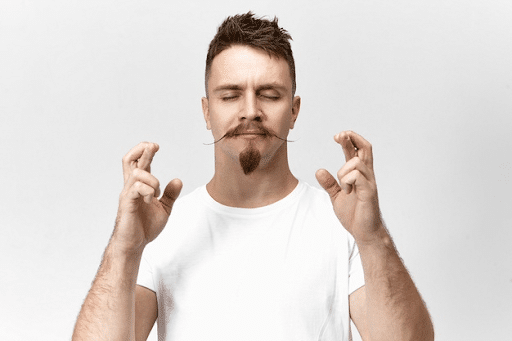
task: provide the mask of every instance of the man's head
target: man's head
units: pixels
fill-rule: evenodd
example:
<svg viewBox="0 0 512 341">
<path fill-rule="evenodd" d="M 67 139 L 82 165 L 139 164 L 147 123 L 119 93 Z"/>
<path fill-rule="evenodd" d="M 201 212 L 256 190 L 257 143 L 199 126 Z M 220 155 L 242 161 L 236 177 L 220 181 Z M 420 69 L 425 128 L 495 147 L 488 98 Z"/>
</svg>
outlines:
<svg viewBox="0 0 512 341">
<path fill-rule="evenodd" d="M 300 107 L 300 97 L 295 96 L 294 66 L 287 32 L 277 27 L 277 18 L 272 21 L 257 19 L 250 13 L 229 18 L 220 26 L 219 31 L 211 43 L 207 59 L 206 84 L 207 97 L 202 97 L 202 106 L 207 128 L 212 131 L 215 143 L 216 165 L 227 165 L 233 160 L 237 160 L 246 175 L 253 173 L 256 169 L 262 169 L 271 164 L 284 164 L 287 158 L 285 141 L 297 118 Z"/>
<path fill-rule="evenodd" d="M 206 97 L 209 97 L 208 83 L 211 71 L 211 66 L 214 58 L 220 53 L 231 46 L 238 45 L 244 45 L 265 51 L 270 55 L 277 58 L 283 58 L 288 64 L 290 76 L 292 84 L 292 97 L 294 96 L 296 88 L 295 64 L 289 40 L 292 39 L 288 32 L 278 26 L 278 19 L 275 18 L 271 21 L 264 19 L 255 18 L 253 13 L 249 11 L 248 13 L 229 17 L 219 26 L 217 33 L 214 37 L 209 46 L 206 62 L 205 81 Z"/>
</svg>

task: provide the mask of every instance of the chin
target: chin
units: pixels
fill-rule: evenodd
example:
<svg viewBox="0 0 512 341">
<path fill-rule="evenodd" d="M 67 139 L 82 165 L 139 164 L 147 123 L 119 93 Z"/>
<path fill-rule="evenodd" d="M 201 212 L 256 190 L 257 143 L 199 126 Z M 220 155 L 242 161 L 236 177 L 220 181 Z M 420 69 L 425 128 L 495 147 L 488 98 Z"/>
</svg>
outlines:
<svg viewBox="0 0 512 341">
<path fill-rule="evenodd" d="M 248 175 L 254 172 L 258 167 L 260 163 L 261 159 L 261 153 L 256 148 L 252 147 L 248 147 L 248 148 L 241 152 L 239 157 L 239 161 L 242 169 L 245 175 Z"/>
</svg>

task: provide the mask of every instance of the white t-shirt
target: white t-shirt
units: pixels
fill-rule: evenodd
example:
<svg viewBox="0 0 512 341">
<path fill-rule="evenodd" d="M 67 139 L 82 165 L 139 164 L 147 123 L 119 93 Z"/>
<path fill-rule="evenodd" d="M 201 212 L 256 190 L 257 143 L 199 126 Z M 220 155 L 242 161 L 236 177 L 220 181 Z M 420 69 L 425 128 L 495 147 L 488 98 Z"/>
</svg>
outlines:
<svg viewBox="0 0 512 341">
<path fill-rule="evenodd" d="M 176 201 L 167 226 L 158 238 L 145 248 L 138 276 L 138 284 L 153 290 L 157 294 L 158 308 L 158 340 L 186 341 L 311 340 L 339 341 L 348 340 L 349 330 L 349 295 L 364 284 L 364 276 L 358 250 L 353 238 L 343 227 L 335 215 L 327 193 L 300 181 L 296 188 L 282 200 L 267 206 L 252 209 L 228 207 L 213 200 L 204 186 Z"/>
</svg>

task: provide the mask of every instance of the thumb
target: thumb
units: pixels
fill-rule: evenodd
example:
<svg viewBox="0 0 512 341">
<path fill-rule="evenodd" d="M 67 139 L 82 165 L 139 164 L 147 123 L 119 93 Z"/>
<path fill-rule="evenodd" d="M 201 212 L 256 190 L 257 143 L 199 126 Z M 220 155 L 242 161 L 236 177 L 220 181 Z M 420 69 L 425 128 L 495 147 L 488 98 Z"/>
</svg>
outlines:
<svg viewBox="0 0 512 341">
<path fill-rule="evenodd" d="M 332 200 L 333 199 L 334 199 L 341 190 L 341 188 L 338 183 L 335 179 L 327 170 L 323 169 L 319 169 L 316 173 L 315 175 L 317 180 L 322 187 L 328 193 Z"/>
<path fill-rule="evenodd" d="M 168 215 L 169 214 L 170 214 L 174 203 L 178 197 L 181 191 L 182 187 L 182 183 L 180 179 L 173 179 L 173 180 L 169 182 L 165 189 L 161 199 L 159 199 Z"/>
</svg>

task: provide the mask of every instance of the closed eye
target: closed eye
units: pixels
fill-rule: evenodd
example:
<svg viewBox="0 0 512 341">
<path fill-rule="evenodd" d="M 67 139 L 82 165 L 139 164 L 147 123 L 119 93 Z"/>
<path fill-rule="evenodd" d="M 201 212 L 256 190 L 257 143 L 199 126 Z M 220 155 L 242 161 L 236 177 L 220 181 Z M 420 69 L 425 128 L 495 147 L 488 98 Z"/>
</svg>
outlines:
<svg viewBox="0 0 512 341">
<path fill-rule="evenodd" d="M 239 97 L 238 95 L 235 95 L 231 96 L 225 96 L 221 98 L 223 102 L 224 101 L 231 101 Z"/>
<path fill-rule="evenodd" d="M 265 95 L 261 95 L 261 97 L 274 101 L 278 100 L 281 97 L 277 96 Z"/>
</svg>

